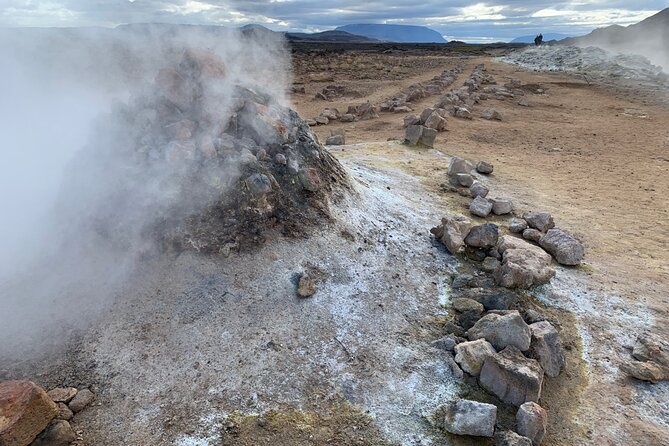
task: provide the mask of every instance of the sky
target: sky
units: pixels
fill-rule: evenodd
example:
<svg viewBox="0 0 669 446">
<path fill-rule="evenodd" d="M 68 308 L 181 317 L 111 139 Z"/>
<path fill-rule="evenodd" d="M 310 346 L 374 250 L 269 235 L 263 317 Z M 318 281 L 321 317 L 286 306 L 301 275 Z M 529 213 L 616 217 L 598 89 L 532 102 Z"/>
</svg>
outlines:
<svg viewBox="0 0 669 446">
<path fill-rule="evenodd" d="M 576 0 L 570 1 L 530 0 L 493 0 L 487 1 L 465 0 L 274 0 L 100 0 L 0 0 L 0 27 L 28 26 L 35 27 L 115 26 L 126 23 L 145 23 L 149 22 L 235 26 L 256 23 L 278 31 L 318 32 L 353 23 L 385 23 L 423 25 L 436 30 L 449 40 L 455 39 L 472 42 L 508 41 L 522 35 L 553 32 L 575 35 L 585 34 L 596 28 L 613 24 L 626 25 L 638 22 L 669 6 L 669 0 Z"/>
</svg>

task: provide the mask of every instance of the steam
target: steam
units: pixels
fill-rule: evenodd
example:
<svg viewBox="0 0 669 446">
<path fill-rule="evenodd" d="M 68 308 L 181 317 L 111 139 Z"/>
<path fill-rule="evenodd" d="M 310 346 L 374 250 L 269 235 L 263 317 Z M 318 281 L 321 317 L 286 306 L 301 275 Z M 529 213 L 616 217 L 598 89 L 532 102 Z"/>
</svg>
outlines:
<svg viewBox="0 0 669 446">
<path fill-rule="evenodd" d="M 238 178 L 235 157 L 224 166 L 206 160 L 206 150 L 214 150 L 234 111 L 240 87 L 260 89 L 278 103 L 286 103 L 284 93 L 289 80 L 288 56 L 282 42 L 272 35 L 224 29 L 149 25 L 104 29 L 0 30 L 0 60 L 4 61 L 0 79 L 0 134 L 1 142 L 0 189 L 3 216 L 0 227 L 0 358 L 25 358 L 61 344 L 71 331 L 86 327 L 113 299 L 130 275 L 144 260 L 161 251 L 151 230 L 160 225 L 178 221 L 218 200 Z M 196 107 L 182 103 L 173 110 L 161 110 L 161 104 L 178 103 L 193 94 L 199 99 Z M 189 70 L 197 70 L 198 82 L 171 83 L 171 76 L 187 77 Z M 198 110 L 163 127 L 160 116 L 175 116 L 190 108 Z"/>
</svg>

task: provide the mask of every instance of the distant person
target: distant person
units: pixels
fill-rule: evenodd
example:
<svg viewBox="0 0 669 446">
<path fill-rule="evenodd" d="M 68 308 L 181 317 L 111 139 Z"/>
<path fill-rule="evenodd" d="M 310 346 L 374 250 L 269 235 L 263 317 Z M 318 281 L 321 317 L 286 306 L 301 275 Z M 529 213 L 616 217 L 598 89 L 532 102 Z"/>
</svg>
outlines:
<svg viewBox="0 0 669 446">
<path fill-rule="evenodd" d="M 543 35 L 541 33 L 534 38 L 534 42 L 536 46 L 540 46 L 542 43 L 543 39 Z"/>
</svg>

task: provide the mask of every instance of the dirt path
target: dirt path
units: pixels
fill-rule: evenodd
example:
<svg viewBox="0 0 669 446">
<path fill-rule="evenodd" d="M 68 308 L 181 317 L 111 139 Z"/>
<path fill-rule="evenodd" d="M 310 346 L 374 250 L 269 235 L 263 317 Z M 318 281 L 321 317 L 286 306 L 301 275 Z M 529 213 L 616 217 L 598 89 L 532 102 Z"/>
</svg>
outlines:
<svg viewBox="0 0 669 446">
<path fill-rule="evenodd" d="M 529 72 L 485 58 L 467 59 L 463 77 L 478 63 L 484 62 L 501 85 L 512 75 L 533 89 L 542 88 L 545 94 L 526 94 L 530 107 L 518 106 L 515 100 L 483 102 L 475 108 L 473 121 L 449 118 L 449 131 L 438 135 L 436 147 L 446 154 L 495 163 L 495 173 L 490 180 L 491 196 L 512 196 L 519 211 L 534 209 L 551 212 L 560 226 L 573 232 L 583 240 L 587 248 L 586 265 L 578 269 L 561 269 L 552 289 L 543 296 L 545 303 L 567 309 L 576 315 L 589 368 L 589 386 L 584 395 L 579 417 L 585 432 L 583 438 L 569 440 L 576 444 L 662 444 L 669 436 L 669 416 L 666 411 L 666 402 L 669 398 L 669 382 L 652 386 L 630 380 L 620 373 L 619 365 L 630 358 L 630 347 L 639 333 L 649 329 L 669 337 L 669 152 L 669 110 L 644 99 L 644 94 L 617 93 L 609 89 L 587 84 L 583 79 L 568 75 Z M 346 128 L 348 142 L 383 140 L 403 134 L 400 115 L 383 114 L 379 120 L 337 126 Z M 404 167 L 435 191 L 445 179 L 446 163 L 427 164 L 405 161 Z M 479 111 L 489 107 L 496 108 L 505 117 L 501 123 L 478 119 Z M 465 214 L 468 200 L 451 194 L 444 194 L 450 206 Z M 298 111 L 307 116 L 317 114 L 313 104 L 297 103 Z M 431 78 L 433 72 L 405 79 L 403 86 Z M 397 84 L 378 89 L 374 99 L 383 91 L 389 96 L 395 93 Z M 334 126 L 322 126 L 314 129 L 322 139 Z M 436 101 L 429 97 L 416 108 L 418 112 Z M 463 84 L 460 78 L 453 87 Z"/>
</svg>

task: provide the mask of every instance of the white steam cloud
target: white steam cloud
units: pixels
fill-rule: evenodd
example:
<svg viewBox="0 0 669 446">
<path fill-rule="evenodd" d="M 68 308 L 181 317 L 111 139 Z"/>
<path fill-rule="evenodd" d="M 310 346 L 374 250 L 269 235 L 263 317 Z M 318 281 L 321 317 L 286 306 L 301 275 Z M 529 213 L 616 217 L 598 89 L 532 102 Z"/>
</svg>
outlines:
<svg viewBox="0 0 669 446">
<path fill-rule="evenodd" d="M 160 250 L 148 231 L 166 222 L 180 219 L 211 204 L 237 179 L 234 161 L 222 165 L 206 160 L 206 150 L 215 150 L 233 112 L 237 87 L 260 88 L 276 102 L 285 103 L 284 93 L 290 80 L 289 55 L 282 42 L 272 35 L 227 29 L 145 25 L 105 29 L 0 30 L 0 208 L 0 340 L 0 359 L 19 359 L 58 345 L 70 331 L 83 328 L 109 303 L 140 260 Z M 198 97 L 197 117 L 182 112 L 190 104 L 162 110 L 160 104 L 173 104 L 188 96 Z M 180 78 L 177 86 L 173 79 L 194 68 L 187 64 L 196 63 L 200 82 L 193 84 Z M 164 120 L 185 114 L 166 127 Z M 167 95 L 173 102 L 156 100 Z"/>
</svg>

